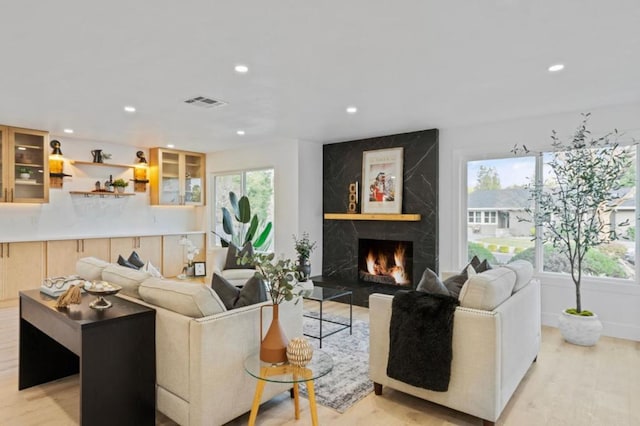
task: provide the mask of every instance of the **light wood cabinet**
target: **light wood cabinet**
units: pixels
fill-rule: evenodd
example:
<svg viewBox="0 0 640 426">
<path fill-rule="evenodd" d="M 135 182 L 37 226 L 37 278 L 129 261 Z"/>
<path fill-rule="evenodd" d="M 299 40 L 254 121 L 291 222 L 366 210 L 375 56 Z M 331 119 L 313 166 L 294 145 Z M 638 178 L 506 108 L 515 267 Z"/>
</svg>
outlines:
<svg viewBox="0 0 640 426">
<path fill-rule="evenodd" d="M 0 202 L 11 203 L 48 203 L 49 197 L 49 174 L 48 153 L 49 137 L 48 132 L 10 127 L 6 126 L 0 126 Z"/>
<path fill-rule="evenodd" d="M 96 238 L 94 239 L 81 239 L 69 240 L 47 241 L 46 272 L 46 277 L 54 277 L 68 275 L 75 273 L 77 260 L 84 257 L 95 257 L 104 260 L 110 259 L 110 238 Z"/>
<path fill-rule="evenodd" d="M 39 288 L 42 283 L 45 276 L 45 246 L 44 242 L 13 242 L 9 243 L 0 243 L 0 299 L 14 299 L 18 298 L 18 292 L 22 290 Z"/>
<path fill-rule="evenodd" d="M 164 277 L 174 277 L 181 273 L 184 266 L 186 266 L 188 260 L 185 246 L 180 244 L 180 240 L 184 237 L 192 241 L 195 246 L 200 249 L 199 253 L 194 259 L 194 261 L 206 261 L 206 241 L 205 234 L 188 234 L 186 235 L 169 235 L 163 236 L 163 260 L 162 269 Z"/>
<path fill-rule="evenodd" d="M 162 236 L 142 236 L 140 237 L 122 237 L 110 239 L 110 254 L 109 258 L 111 262 L 116 263 L 119 255 L 126 259 L 128 258 L 132 251 L 136 251 L 141 259 L 146 262 L 151 261 L 153 265 L 158 268 L 162 268 Z"/>
<path fill-rule="evenodd" d="M 205 205 L 205 182 L 206 178 L 205 167 L 206 154 L 158 148 L 151 148 L 150 153 L 149 169 L 150 179 L 150 205 Z"/>
</svg>

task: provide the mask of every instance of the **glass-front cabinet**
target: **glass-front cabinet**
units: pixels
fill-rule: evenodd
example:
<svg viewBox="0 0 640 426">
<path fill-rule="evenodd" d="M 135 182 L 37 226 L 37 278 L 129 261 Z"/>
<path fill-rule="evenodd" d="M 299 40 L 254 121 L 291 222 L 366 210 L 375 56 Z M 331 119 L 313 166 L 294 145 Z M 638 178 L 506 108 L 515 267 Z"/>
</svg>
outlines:
<svg viewBox="0 0 640 426">
<path fill-rule="evenodd" d="M 150 153 L 150 171 L 151 205 L 205 205 L 205 154 L 158 148 L 151 148 Z"/>
<path fill-rule="evenodd" d="M 48 132 L 42 131 L 0 126 L 0 202 L 12 203 L 47 203 L 49 198 L 49 175 L 47 150 L 49 137 Z"/>
</svg>

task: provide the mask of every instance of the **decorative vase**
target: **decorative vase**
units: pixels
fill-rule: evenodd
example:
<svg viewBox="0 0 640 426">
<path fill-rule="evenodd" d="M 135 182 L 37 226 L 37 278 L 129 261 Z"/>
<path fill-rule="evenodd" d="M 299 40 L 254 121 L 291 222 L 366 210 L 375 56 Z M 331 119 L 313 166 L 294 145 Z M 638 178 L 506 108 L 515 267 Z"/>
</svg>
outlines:
<svg viewBox="0 0 640 426">
<path fill-rule="evenodd" d="M 287 347 L 286 353 L 289 363 L 296 366 L 303 367 L 307 365 L 311 361 L 313 354 L 313 348 L 311 344 L 303 337 L 299 337 L 297 338 L 293 338 L 289 343 Z"/>
<path fill-rule="evenodd" d="M 287 356 L 286 351 L 288 343 L 288 340 L 282 327 L 279 321 L 279 304 L 269 305 L 261 306 L 260 313 L 260 336 L 261 340 L 260 349 L 260 360 L 265 362 L 274 363 L 282 363 L 287 361 Z M 262 320 L 263 316 L 262 312 L 264 307 L 272 307 L 273 311 L 272 322 L 267 332 L 264 336 L 262 335 L 263 325 Z"/>
<path fill-rule="evenodd" d="M 564 339 L 570 343 L 583 346 L 592 346 L 596 344 L 599 339 L 603 327 L 597 315 L 587 316 L 573 315 L 563 311 L 559 318 L 558 327 Z"/>
<path fill-rule="evenodd" d="M 192 264 L 191 266 L 187 266 L 185 269 L 185 275 L 190 276 L 188 277 L 193 277 L 195 274 L 195 268 Z"/>
<path fill-rule="evenodd" d="M 311 267 L 310 262 L 308 258 L 299 257 L 298 260 L 298 265 L 297 269 L 300 275 L 300 277 L 299 281 L 304 282 L 305 280 L 306 282 L 309 277 L 311 273 Z"/>
</svg>

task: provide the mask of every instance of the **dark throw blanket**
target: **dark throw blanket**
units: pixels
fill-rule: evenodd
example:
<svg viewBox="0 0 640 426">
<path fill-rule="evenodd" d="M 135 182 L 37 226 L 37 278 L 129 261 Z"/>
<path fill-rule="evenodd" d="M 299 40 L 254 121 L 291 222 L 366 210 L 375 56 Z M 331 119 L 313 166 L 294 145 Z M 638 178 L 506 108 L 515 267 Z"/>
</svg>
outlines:
<svg viewBox="0 0 640 426">
<path fill-rule="evenodd" d="M 394 297 L 392 304 L 392 315 L 390 325 L 390 338 L 389 357 L 387 367 L 387 376 L 414 386 L 436 391 L 444 392 L 448 390 L 451 369 L 452 351 L 452 339 L 454 312 L 459 303 L 457 299 L 453 297 L 416 291 L 398 291 Z"/>
</svg>

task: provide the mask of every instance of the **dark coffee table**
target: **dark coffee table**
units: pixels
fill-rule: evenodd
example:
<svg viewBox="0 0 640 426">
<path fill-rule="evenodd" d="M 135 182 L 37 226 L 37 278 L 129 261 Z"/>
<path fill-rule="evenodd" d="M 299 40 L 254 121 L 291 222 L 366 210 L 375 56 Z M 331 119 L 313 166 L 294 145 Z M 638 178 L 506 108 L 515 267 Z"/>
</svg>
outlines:
<svg viewBox="0 0 640 426">
<path fill-rule="evenodd" d="M 312 291 L 303 293 L 303 298 L 305 299 L 319 302 L 319 315 L 318 317 L 307 314 L 302 315 L 305 317 L 315 319 L 319 321 L 319 335 L 304 334 L 305 336 L 317 339 L 319 339 L 319 345 L 322 349 L 322 340 L 325 338 L 345 329 L 349 328 L 351 335 L 352 333 L 352 297 L 353 295 L 351 290 L 342 290 L 331 288 L 315 286 Z M 349 303 L 350 315 L 348 324 L 341 322 L 327 319 L 323 317 L 323 302 L 349 296 Z M 337 328 L 328 333 L 323 334 L 323 322 L 341 325 Z"/>
<path fill-rule="evenodd" d="M 96 297 L 83 293 L 81 303 L 64 309 L 55 309 L 55 299 L 36 290 L 20 291 L 19 390 L 78 373 L 80 374 L 80 424 L 85 425 L 155 425 L 155 372 L 156 368 L 155 347 L 155 310 L 114 296 L 107 296 L 113 307 L 102 310 L 91 309 L 89 305 Z"/>
</svg>

